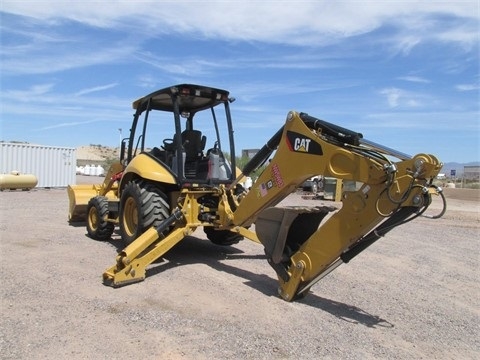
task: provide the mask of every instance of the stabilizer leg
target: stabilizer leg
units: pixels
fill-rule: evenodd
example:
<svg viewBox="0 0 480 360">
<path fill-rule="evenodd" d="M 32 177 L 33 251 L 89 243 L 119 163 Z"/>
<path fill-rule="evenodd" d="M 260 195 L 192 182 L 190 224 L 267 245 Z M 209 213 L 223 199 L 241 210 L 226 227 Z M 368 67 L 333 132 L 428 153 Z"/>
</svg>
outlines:
<svg viewBox="0 0 480 360">
<path fill-rule="evenodd" d="M 116 264 L 106 270 L 103 275 L 103 281 L 105 285 L 117 287 L 144 280 L 145 278 L 146 267 L 168 251 L 175 245 L 195 230 L 189 226 L 177 227 L 163 239 L 159 241 L 162 232 L 176 221 L 182 218 L 183 214 L 180 210 L 177 210 L 159 226 L 150 228 L 123 250 L 116 258 Z"/>
</svg>

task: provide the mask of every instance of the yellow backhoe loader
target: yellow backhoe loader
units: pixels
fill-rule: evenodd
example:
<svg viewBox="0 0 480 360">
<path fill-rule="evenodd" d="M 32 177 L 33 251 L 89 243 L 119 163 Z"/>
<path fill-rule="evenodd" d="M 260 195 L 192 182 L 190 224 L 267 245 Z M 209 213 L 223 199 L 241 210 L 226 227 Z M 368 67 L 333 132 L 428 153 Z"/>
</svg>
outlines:
<svg viewBox="0 0 480 360">
<path fill-rule="evenodd" d="M 288 113 L 284 124 L 246 165 L 241 171 L 236 168 L 233 129 L 229 105 L 233 100 L 227 91 L 198 85 L 182 84 L 159 90 L 134 102 L 135 114 L 129 138 L 122 141 L 120 161 L 111 168 L 102 185 L 73 185 L 68 188 L 70 202 L 69 219 L 86 221 L 88 235 L 97 240 L 109 240 L 117 224 L 126 247 L 117 255 L 115 263 L 103 273 L 103 283 L 116 287 L 144 280 L 147 266 L 201 226 L 208 239 L 217 245 L 232 245 L 245 238 L 263 245 L 266 257 L 278 276 L 279 294 L 284 300 L 291 301 L 305 296 L 313 284 L 340 265 L 349 261 L 392 229 L 422 215 L 431 203 L 433 195 L 443 200 L 443 210 L 436 217 L 441 217 L 447 208 L 442 189 L 432 184 L 442 165 L 436 157 L 428 154 L 408 155 L 364 139 L 361 134 L 303 113 L 292 111 Z M 354 181 L 358 184 L 357 188 L 342 193 L 340 209 L 327 206 L 303 207 L 280 207 L 276 205 L 308 179 L 318 175 Z M 264 170 L 248 191 L 241 184 L 242 180 L 264 165 Z M 172 115 L 174 119 L 172 131 L 168 129 L 169 122 L 160 118 Z M 212 146 L 205 151 L 208 140 Z"/>
</svg>

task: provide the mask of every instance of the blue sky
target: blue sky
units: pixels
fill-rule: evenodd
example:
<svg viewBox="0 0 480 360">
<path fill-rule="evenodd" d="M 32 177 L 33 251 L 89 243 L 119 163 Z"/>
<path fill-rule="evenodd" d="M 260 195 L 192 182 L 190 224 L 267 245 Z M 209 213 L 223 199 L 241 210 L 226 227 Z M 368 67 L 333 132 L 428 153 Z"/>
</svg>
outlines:
<svg viewBox="0 0 480 360">
<path fill-rule="evenodd" d="M 445 162 L 480 161 L 479 1 L 210 1 L 42 1 L 2 0 L 1 5 L 1 49 L 0 140 L 73 147 L 92 144 L 118 146 L 119 128 L 127 132 L 132 118 L 132 101 L 155 90 L 179 83 L 196 83 L 227 89 L 236 100 L 231 106 L 235 122 L 237 150 L 260 147 L 282 126 L 288 110 L 300 111 L 362 133 L 365 138 L 408 154 L 433 153 Z"/>
</svg>

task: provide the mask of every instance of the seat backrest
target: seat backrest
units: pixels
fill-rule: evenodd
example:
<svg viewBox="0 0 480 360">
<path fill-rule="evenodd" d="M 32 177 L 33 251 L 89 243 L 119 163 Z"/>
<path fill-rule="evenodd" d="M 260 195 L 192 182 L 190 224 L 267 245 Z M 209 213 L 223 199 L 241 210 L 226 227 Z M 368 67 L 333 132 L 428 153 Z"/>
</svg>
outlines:
<svg viewBox="0 0 480 360">
<path fill-rule="evenodd" d="M 182 143 L 186 153 L 186 157 L 189 158 L 201 156 L 202 153 L 205 147 L 206 141 L 206 137 L 202 135 L 201 131 L 197 130 L 186 130 L 182 132 Z"/>
</svg>

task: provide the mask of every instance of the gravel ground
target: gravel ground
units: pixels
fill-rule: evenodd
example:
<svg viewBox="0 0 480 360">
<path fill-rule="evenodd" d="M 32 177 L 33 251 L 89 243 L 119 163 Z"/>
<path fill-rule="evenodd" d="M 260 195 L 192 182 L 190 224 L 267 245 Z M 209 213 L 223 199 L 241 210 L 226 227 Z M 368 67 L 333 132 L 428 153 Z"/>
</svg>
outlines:
<svg viewBox="0 0 480 360">
<path fill-rule="evenodd" d="M 211 244 L 199 230 L 183 241 L 148 269 L 146 281 L 117 289 L 102 285 L 101 276 L 104 270 L 113 264 L 120 245 L 116 233 L 108 243 L 88 239 L 84 226 L 70 226 L 67 221 L 68 197 L 65 189 L 36 189 L 31 191 L 0 191 L 1 281 L 0 359 L 111 359 L 126 358 L 161 359 L 357 359 L 377 358 L 396 359 L 478 359 L 480 355 L 479 334 L 479 250 L 480 208 L 477 191 L 463 193 L 448 189 L 449 209 L 444 217 L 438 220 L 422 218 L 394 230 L 350 263 L 341 267 L 312 287 L 312 292 L 300 302 L 287 303 L 276 296 L 277 281 L 275 274 L 265 260 L 261 246 L 247 240 L 233 247 L 221 247 Z M 284 200 L 286 204 L 329 205 L 333 203 L 316 200 L 305 200 L 297 193 Z"/>
</svg>

